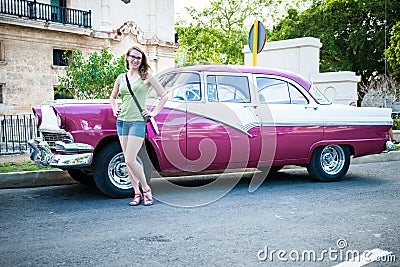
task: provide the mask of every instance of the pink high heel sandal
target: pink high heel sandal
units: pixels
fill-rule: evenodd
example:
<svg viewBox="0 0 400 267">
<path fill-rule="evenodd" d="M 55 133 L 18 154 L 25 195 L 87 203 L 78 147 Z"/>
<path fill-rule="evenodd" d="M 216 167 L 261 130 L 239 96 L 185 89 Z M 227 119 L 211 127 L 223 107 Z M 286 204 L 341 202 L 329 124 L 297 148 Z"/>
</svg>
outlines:
<svg viewBox="0 0 400 267">
<path fill-rule="evenodd" d="M 154 203 L 150 187 L 147 191 L 143 191 L 143 204 L 146 206 L 152 205 Z"/>
<path fill-rule="evenodd" d="M 140 204 L 143 198 L 143 195 L 140 193 L 136 194 L 135 193 L 134 197 L 129 203 L 130 206 L 136 206 Z"/>
</svg>

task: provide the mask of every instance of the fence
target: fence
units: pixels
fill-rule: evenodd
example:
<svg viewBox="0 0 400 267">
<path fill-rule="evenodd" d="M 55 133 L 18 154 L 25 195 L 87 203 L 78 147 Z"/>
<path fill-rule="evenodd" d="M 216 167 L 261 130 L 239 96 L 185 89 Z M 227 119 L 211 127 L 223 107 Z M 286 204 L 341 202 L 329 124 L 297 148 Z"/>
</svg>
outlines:
<svg viewBox="0 0 400 267">
<path fill-rule="evenodd" d="M 32 1 L 22 0 L 0 0 L 0 13 L 18 16 L 19 17 L 23 17 L 31 19 L 55 22 L 80 26 L 80 27 L 91 28 L 91 10 L 87 11 L 79 10 L 58 6 L 41 3 L 36 2 L 36 0 Z"/>
<path fill-rule="evenodd" d="M 29 145 L 28 147 L 27 141 L 34 138 L 38 136 L 37 128 L 37 124 L 36 120 L 32 114 L 24 114 L 20 115 L 4 115 L 0 117 L 0 155 L 13 154 L 20 154 L 29 150 Z"/>
</svg>

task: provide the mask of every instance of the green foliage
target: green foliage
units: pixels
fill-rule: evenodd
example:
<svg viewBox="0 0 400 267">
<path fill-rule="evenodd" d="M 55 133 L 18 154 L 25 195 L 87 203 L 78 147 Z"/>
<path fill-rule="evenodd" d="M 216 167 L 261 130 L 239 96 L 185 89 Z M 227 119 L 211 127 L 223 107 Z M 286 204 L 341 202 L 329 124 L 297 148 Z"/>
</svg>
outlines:
<svg viewBox="0 0 400 267">
<path fill-rule="evenodd" d="M 27 171 L 31 171 L 44 170 L 53 169 L 50 167 L 37 167 L 35 162 L 31 161 L 25 161 L 21 162 L 0 162 L 0 173 L 16 172 Z"/>
<path fill-rule="evenodd" d="M 73 50 L 71 59 L 69 59 L 69 64 L 65 76 L 59 76 L 59 85 L 57 88 L 56 93 L 72 96 L 77 99 L 97 99 L 108 98 L 111 93 L 115 79 L 117 78 L 119 74 L 126 71 L 124 60 L 124 55 L 117 59 L 116 60 L 106 47 L 99 53 L 95 52 L 89 55 L 87 59 L 84 58 L 80 50 Z"/>
<path fill-rule="evenodd" d="M 177 52 L 176 61 L 179 65 L 213 64 L 243 64 L 244 59 L 240 49 L 247 42 L 246 39 L 245 33 L 237 30 L 230 31 L 229 34 L 224 34 L 221 30 L 204 27 L 206 28 L 191 27 L 189 28 L 178 28 L 177 31 L 180 38 L 180 47 Z"/>
<path fill-rule="evenodd" d="M 360 75 L 363 81 L 367 81 L 370 76 L 374 73 L 384 73 L 385 67 L 385 10 L 384 1 L 378 0 L 361 1 L 357 0 L 323 0 L 319 1 L 314 1 L 313 5 L 305 11 L 300 13 L 296 10 L 290 10 L 287 15 L 273 30 L 269 37 L 269 40 L 279 40 L 291 38 L 310 37 L 319 38 L 322 43 L 320 68 L 321 72 L 332 71 L 351 70 Z M 397 0 L 387 0 L 386 17 L 387 29 L 391 29 L 394 24 L 396 24 L 400 17 L 400 6 Z"/>
<path fill-rule="evenodd" d="M 262 12 L 273 2 L 269 0 L 255 0 L 251 1 L 235 0 L 210 0 L 211 7 L 205 9 L 201 11 L 197 11 L 193 8 L 186 8 L 193 20 L 188 26 L 186 21 L 181 21 L 176 24 L 176 30 L 178 34 L 180 46 L 177 52 L 176 59 L 176 64 L 181 65 L 210 64 L 243 64 L 244 58 L 242 50 L 247 43 L 249 29 L 254 20 L 262 18 Z"/>
<path fill-rule="evenodd" d="M 393 130 L 400 130 L 400 118 L 396 119 L 394 119 L 393 122 Z"/>
<path fill-rule="evenodd" d="M 393 27 L 392 29 L 389 48 L 387 50 L 388 63 L 393 74 L 399 77 L 400 77 L 400 21 L 398 21 Z"/>
</svg>

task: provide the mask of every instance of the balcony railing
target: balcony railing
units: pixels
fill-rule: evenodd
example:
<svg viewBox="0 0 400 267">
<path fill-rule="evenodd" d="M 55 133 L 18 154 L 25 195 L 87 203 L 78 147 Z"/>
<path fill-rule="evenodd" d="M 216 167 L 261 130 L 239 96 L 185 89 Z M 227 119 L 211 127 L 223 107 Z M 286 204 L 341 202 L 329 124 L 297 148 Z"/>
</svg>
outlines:
<svg viewBox="0 0 400 267">
<path fill-rule="evenodd" d="M 13 15 L 20 17 L 23 17 L 31 19 L 55 22 L 60 23 L 81 26 L 79 27 L 91 28 L 91 11 L 85 11 L 79 10 L 63 7 L 40 3 L 36 2 L 36 0 L 32 1 L 22 0 L 0 0 L 0 13 L 4 14 Z"/>
</svg>

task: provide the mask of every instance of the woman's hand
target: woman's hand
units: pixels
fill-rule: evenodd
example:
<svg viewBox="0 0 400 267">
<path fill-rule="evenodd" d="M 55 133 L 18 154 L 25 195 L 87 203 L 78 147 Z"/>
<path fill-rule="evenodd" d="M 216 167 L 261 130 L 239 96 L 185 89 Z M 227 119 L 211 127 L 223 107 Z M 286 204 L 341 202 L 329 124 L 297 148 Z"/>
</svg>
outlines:
<svg viewBox="0 0 400 267">
<path fill-rule="evenodd" d="M 119 116 L 121 110 L 119 107 L 118 109 L 114 109 L 113 112 L 114 116 L 117 117 Z"/>
<path fill-rule="evenodd" d="M 157 114 L 153 112 L 146 109 L 144 109 L 142 113 L 142 116 L 145 117 L 155 117 Z"/>
</svg>

